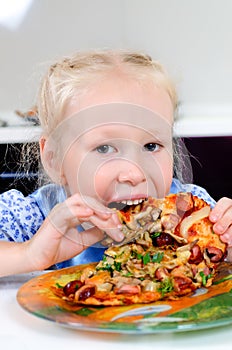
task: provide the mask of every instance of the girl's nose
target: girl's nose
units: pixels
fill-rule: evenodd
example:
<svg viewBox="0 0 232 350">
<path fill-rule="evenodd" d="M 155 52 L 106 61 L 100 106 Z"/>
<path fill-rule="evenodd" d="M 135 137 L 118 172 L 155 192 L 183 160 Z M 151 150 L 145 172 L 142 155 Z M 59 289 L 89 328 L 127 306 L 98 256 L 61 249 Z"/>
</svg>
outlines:
<svg viewBox="0 0 232 350">
<path fill-rule="evenodd" d="M 140 183 L 146 181 L 146 178 L 144 173 L 141 169 L 136 166 L 131 165 L 128 169 L 121 169 L 123 170 L 119 171 L 118 178 L 118 182 L 121 183 L 128 183 L 134 186 L 135 186 Z"/>
</svg>

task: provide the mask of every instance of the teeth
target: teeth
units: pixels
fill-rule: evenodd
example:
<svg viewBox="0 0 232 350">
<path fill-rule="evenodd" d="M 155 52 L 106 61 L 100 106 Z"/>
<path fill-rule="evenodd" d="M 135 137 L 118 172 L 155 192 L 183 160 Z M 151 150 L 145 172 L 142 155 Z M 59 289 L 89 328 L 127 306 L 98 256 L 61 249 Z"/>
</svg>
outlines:
<svg viewBox="0 0 232 350">
<path fill-rule="evenodd" d="M 144 201 L 144 199 L 138 199 L 134 200 L 124 200 L 119 203 L 121 203 L 127 205 L 136 205 Z"/>
<path fill-rule="evenodd" d="M 126 206 L 136 205 L 143 202 L 146 199 L 144 198 L 138 198 L 140 199 L 130 200 L 126 200 L 114 202 L 109 203 L 108 207 L 111 208 L 115 208 L 119 210 L 123 209 Z"/>
</svg>

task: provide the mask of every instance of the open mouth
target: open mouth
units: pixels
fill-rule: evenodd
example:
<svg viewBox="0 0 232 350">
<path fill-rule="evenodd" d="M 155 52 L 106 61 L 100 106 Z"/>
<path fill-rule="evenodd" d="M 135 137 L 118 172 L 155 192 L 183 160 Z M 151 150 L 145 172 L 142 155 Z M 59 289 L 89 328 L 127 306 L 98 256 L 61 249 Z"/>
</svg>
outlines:
<svg viewBox="0 0 232 350">
<path fill-rule="evenodd" d="M 118 210 L 122 210 L 126 211 L 131 206 L 140 204 L 147 198 L 143 198 L 139 199 L 131 200 L 131 199 L 119 201 L 114 202 L 110 202 L 108 206 L 109 208 L 113 208 Z"/>
</svg>

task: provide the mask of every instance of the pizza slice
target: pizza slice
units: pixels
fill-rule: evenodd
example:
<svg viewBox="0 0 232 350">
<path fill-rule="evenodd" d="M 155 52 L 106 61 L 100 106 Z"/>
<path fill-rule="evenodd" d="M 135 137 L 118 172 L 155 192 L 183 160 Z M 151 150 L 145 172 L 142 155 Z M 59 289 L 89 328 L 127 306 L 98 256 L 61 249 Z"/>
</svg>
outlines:
<svg viewBox="0 0 232 350">
<path fill-rule="evenodd" d="M 221 241 L 219 236 L 213 232 L 213 226 L 209 219 L 210 206 L 203 200 L 189 193 L 170 194 L 162 199 L 149 198 L 137 205 L 128 206 L 123 209 L 116 211 L 121 221 L 125 238 L 123 245 L 114 245 L 106 249 L 102 260 L 98 263 L 83 268 L 74 279 L 60 289 L 55 288 L 54 291 L 68 301 L 79 304 L 94 305 L 125 305 L 137 303 L 148 303 L 163 299 L 175 299 L 193 292 L 202 286 L 207 287 L 211 285 L 218 266 L 226 257 L 227 245 Z"/>
</svg>

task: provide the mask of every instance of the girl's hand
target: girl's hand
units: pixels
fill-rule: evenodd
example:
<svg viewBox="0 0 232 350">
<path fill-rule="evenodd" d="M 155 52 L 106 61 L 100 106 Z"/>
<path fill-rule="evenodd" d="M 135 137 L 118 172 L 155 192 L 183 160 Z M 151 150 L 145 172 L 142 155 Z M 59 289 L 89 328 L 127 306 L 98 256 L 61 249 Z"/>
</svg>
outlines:
<svg viewBox="0 0 232 350">
<path fill-rule="evenodd" d="M 120 223 L 116 213 L 112 210 L 102 205 L 92 198 L 85 197 L 75 194 L 62 203 L 55 206 L 38 231 L 31 240 L 25 242 L 27 258 L 32 267 L 31 270 L 39 270 L 47 268 L 55 263 L 63 261 L 73 257 L 95 243 L 103 239 L 104 232 L 116 241 L 120 241 L 125 237 L 120 230 Z M 77 226 L 85 222 L 90 224 L 90 228 L 82 232 L 77 232 Z"/>
<path fill-rule="evenodd" d="M 209 218 L 214 224 L 213 228 L 216 234 L 220 235 L 222 241 L 228 244 L 229 247 L 232 246 L 232 199 L 224 197 L 217 202 L 215 206 L 212 210 L 210 214 Z"/>
</svg>

